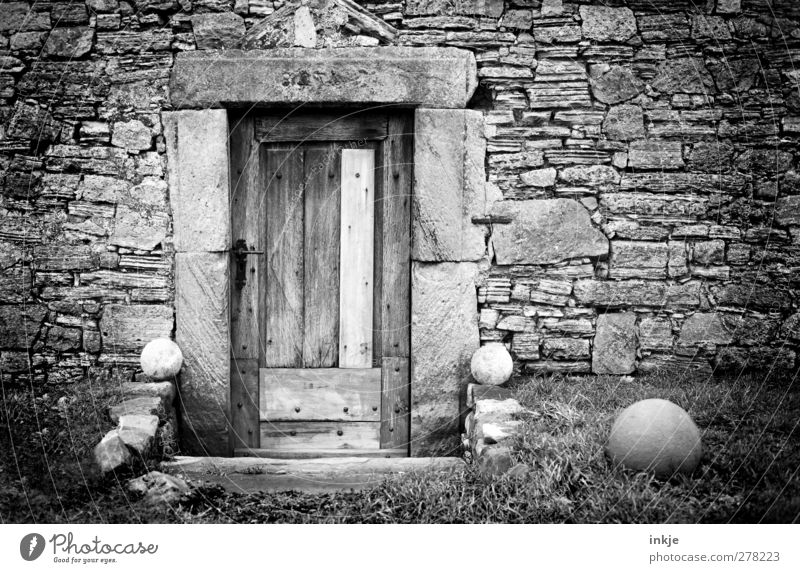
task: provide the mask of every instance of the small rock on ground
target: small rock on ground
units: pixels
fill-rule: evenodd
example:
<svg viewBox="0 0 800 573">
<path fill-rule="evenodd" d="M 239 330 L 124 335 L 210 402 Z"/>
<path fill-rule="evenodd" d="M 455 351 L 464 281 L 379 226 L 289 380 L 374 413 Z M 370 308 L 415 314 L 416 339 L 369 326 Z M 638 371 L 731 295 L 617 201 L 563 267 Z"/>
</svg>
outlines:
<svg viewBox="0 0 800 573">
<path fill-rule="evenodd" d="M 152 471 L 147 474 L 131 480 L 128 484 L 128 490 L 133 493 L 137 493 L 143 496 L 143 502 L 149 505 L 170 504 L 178 502 L 190 489 L 189 485 L 180 478 L 157 471 Z"/>
</svg>

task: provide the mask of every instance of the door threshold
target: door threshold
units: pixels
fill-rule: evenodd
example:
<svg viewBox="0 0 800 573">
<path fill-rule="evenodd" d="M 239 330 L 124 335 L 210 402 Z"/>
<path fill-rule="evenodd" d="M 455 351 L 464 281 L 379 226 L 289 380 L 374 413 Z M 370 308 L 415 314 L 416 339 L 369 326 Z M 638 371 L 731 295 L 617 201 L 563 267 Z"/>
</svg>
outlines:
<svg viewBox="0 0 800 573">
<path fill-rule="evenodd" d="M 300 459 L 357 457 L 360 458 L 397 458 L 408 457 L 408 448 L 381 449 L 324 449 L 301 451 L 249 448 L 243 448 L 241 449 L 236 449 L 234 453 L 235 457 L 251 457 L 277 459 Z"/>
<path fill-rule="evenodd" d="M 309 492 L 356 491 L 374 487 L 390 476 L 428 472 L 461 472 L 467 466 L 461 457 L 339 457 L 299 459 L 283 459 L 256 457 L 200 457 L 178 456 L 174 460 L 160 464 L 163 471 L 198 484 L 204 482 L 218 485 L 231 492 L 240 493 L 291 491 Z"/>
</svg>

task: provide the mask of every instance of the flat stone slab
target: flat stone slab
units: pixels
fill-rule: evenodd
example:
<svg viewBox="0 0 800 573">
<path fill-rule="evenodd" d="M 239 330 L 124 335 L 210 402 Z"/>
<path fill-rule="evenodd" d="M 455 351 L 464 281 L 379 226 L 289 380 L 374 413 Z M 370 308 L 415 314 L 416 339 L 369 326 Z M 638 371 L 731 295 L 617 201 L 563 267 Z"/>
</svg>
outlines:
<svg viewBox="0 0 800 573">
<path fill-rule="evenodd" d="M 241 493 L 288 491 L 293 490 L 311 492 L 360 490 L 375 486 L 388 476 L 415 472 L 438 471 L 461 471 L 466 467 L 464 461 L 458 457 L 408 458 L 357 458 L 353 457 L 302 459 L 278 459 L 243 457 L 230 458 L 216 457 L 194 457 L 178 456 L 174 461 L 161 463 L 161 471 L 195 482 L 210 482 L 221 486 L 230 492 Z"/>
<path fill-rule="evenodd" d="M 476 62 L 471 52 L 454 48 L 375 47 L 371 48 L 326 49 L 289 48 L 266 50 L 209 50 L 177 53 L 170 83 L 171 104 L 176 108 L 205 108 L 255 104 L 351 103 L 388 103 L 418 105 L 431 108 L 465 108 L 477 85 Z"/>
</svg>

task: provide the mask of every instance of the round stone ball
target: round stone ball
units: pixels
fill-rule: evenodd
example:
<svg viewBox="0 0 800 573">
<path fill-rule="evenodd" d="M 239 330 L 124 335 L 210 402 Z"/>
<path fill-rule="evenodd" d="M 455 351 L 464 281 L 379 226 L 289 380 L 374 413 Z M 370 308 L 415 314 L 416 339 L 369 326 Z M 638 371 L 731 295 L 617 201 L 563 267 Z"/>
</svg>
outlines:
<svg viewBox="0 0 800 573">
<path fill-rule="evenodd" d="M 170 339 L 166 338 L 159 338 L 153 340 L 146 345 L 142 351 L 140 361 L 143 372 L 152 379 L 157 380 L 168 380 L 177 375 L 181 368 L 183 360 L 182 352 L 176 343 Z"/>
<path fill-rule="evenodd" d="M 471 373 L 476 382 L 487 385 L 502 385 L 510 378 L 513 368 L 513 361 L 508 351 L 504 345 L 499 343 L 484 345 L 476 350 L 471 359 Z"/>
<path fill-rule="evenodd" d="M 614 465 L 621 465 L 636 470 L 652 470 L 658 478 L 665 479 L 677 473 L 691 474 L 699 464 L 702 454 L 701 438 L 698 429 L 687 412 L 677 405 L 665 399 L 647 399 L 635 403 L 623 410 L 613 424 L 605 450 L 606 454 Z"/>
</svg>

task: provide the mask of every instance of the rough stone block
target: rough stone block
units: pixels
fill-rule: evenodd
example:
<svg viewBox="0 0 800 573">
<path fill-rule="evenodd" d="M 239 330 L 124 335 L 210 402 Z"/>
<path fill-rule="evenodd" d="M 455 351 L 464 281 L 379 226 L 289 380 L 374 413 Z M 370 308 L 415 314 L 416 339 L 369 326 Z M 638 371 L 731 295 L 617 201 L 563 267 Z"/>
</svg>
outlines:
<svg viewBox="0 0 800 573">
<path fill-rule="evenodd" d="M 723 315 L 719 313 L 695 313 L 686 319 L 682 325 L 678 342 L 680 346 L 695 348 L 709 346 L 730 344 L 733 340 L 733 333 L 723 319 Z"/>
<path fill-rule="evenodd" d="M 152 142 L 152 135 L 150 129 L 140 121 L 136 120 L 131 120 L 124 122 L 118 122 L 114 124 L 113 135 L 111 139 L 112 145 L 136 152 L 150 149 Z"/>
<path fill-rule="evenodd" d="M 617 8 L 601 6 L 581 6 L 579 10 L 582 21 L 583 38 L 603 42 L 607 41 L 624 42 L 634 37 L 637 32 L 636 20 L 632 11 L 628 8 Z"/>
<path fill-rule="evenodd" d="M 793 195 L 791 196 L 779 197 L 775 204 L 775 223 L 782 226 L 800 226 L 800 195 Z"/>
<path fill-rule="evenodd" d="M 639 326 L 639 343 L 642 350 L 668 351 L 672 349 L 672 344 L 673 340 L 671 324 L 670 320 L 666 318 L 652 317 L 645 317 L 641 319 Z"/>
<path fill-rule="evenodd" d="M 413 105 L 428 108 L 464 108 L 477 86 L 476 62 L 471 52 L 453 48 L 376 47 L 372 48 L 325 49 L 290 48 L 269 50 L 182 52 L 177 54 L 170 82 L 171 102 L 177 108 L 199 108 L 216 107 L 222 104 L 258 104 L 354 103 L 373 104 L 377 102 Z"/>
<path fill-rule="evenodd" d="M 93 42 L 94 32 L 92 28 L 85 26 L 70 28 L 57 28 L 51 31 L 46 40 L 42 52 L 42 56 L 46 58 L 48 57 L 69 58 L 73 59 L 82 57 L 91 51 Z"/>
<path fill-rule="evenodd" d="M 503 8 L 504 4 L 503 0 L 460 0 L 456 3 L 451 0 L 407 0 L 405 12 L 408 15 L 476 15 L 497 18 L 503 13 Z"/>
<path fill-rule="evenodd" d="M 412 265 L 412 309 L 411 342 L 413 348 L 411 372 L 412 397 L 411 416 L 411 452 L 413 456 L 421 456 L 450 447 L 457 437 L 460 411 L 460 396 L 471 381 L 470 360 L 479 343 L 476 281 L 478 276 L 478 267 L 473 263 L 414 263 Z"/>
<path fill-rule="evenodd" d="M 32 347 L 42 325 L 44 319 L 47 314 L 47 308 L 43 305 L 32 305 L 0 305 L 0 348 L 7 349 L 15 348 L 24 349 Z"/>
<path fill-rule="evenodd" d="M 678 58 L 666 61 L 661 65 L 651 83 L 653 89 L 667 94 L 686 93 L 706 94 L 714 92 L 714 82 L 702 59 L 698 58 Z"/>
<path fill-rule="evenodd" d="M 114 230 L 109 240 L 110 244 L 133 249 L 152 250 L 162 243 L 166 237 L 169 224 L 169 218 L 166 212 L 161 212 L 150 209 L 138 209 L 121 203 L 116 210 L 114 220 Z"/>
<path fill-rule="evenodd" d="M 641 107 L 637 105 L 622 104 L 617 106 L 612 106 L 609 110 L 603 122 L 602 127 L 603 131 L 609 139 L 623 141 L 629 141 L 639 139 L 645 136 L 643 112 Z"/>
<path fill-rule="evenodd" d="M 147 343 L 154 338 L 170 336 L 173 328 L 173 309 L 167 306 L 110 304 L 105 307 L 99 325 L 103 340 L 103 345 L 107 352 L 122 353 L 136 353 L 138 358 L 138 354 Z"/>
<path fill-rule="evenodd" d="M 574 186 L 598 187 L 602 189 L 611 188 L 620 182 L 620 174 L 612 167 L 605 165 L 591 165 L 589 166 L 578 166 L 566 167 L 559 172 L 559 180 Z"/>
<path fill-rule="evenodd" d="M 176 294 L 176 342 L 185 355 L 178 390 L 182 414 L 182 443 L 187 451 L 205 455 L 226 455 L 228 448 L 227 424 L 230 365 L 229 336 L 229 262 L 227 253 L 177 253 L 175 274 Z"/>
<path fill-rule="evenodd" d="M 616 65 L 611 66 L 605 65 L 593 65 L 590 69 L 590 82 L 592 93 L 596 99 L 603 103 L 610 104 L 617 104 L 633 98 L 641 92 L 643 87 L 641 83 L 633 74 L 629 68 Z"/>
<path fill-rule="evenodd" d="M 93 451 L 95 461 L 102 473 L 110 472 L 120 468 L 130 463 L 132 456 L 126 445 L 121 438 L 117 429 L 109 431 L 95 447 Z"/>
<path fill-rule="evenodd" d="M 50 30 L 50 21 L 49 12 L 31 10 L 30 6 L 28 2 L 5 2 L 0 5 L 0 34 L 34 31 Z"/>
<path fill-rule="evenodd" d="M 629 374 L 634 372 L 636 351 L 635 313 L 629 312 L 622 313 L 608 313 L 598 316 L 593 347 L 592 364 L 592 372 L 599 374 L 611 374 L 618 375 Z"/>
<path fill-rule="evenodd" d="M 495 203 L 492 209 L 493 216 L 511 218 L 512 223 L 496 226 L 492 238 L 492 242 L 498 264 L 550 264 L 573 258 L 603 256 L 608 255 L 608 241 L 601 231 L 592 225 L 589 213 L 579 202 L 569 199 L 551 199 L 547 200 L 505 201 Z"/>
<path fill-rule="evenodd" d="M 557 170 L 550 168 L 535 169 L 520 174 L 520 181 L 525 185 L 542 188 L 553 186 L 555 183 Z"/>
<path fill-rule="evenodd" d="M 438 110 L 422 109 L 415 113 L 414 174 L 415 178 L 412 259 L 420 261 L 478 261 L 485 255 L 485 228 L 472 223 L 472 218 L 485 216 L 488 211 L 484 167 L 486 143 L 483 134 L 483 118 L 481 113 L 470 110 Z"/>
<path fill-rule="evenodd" d="M 611 245 L 611 250 L 609 276 L 613 278 L 665 278 L 667 274 L 667 268 L 669 249 L 668 244 L 653 242 L 612 240 Z"/>
<path fill-rule="evenodd" d="M 192 28 L 194 34 L 197 50 L 207 50 L 228 49 L 238 47 L 245 33 L 245 26 L 244 19 L 239 15 L 229 12 L 197 14 L 191 16 Z"/>
<path fill-rule="evenodd" d="M 655 169 L 660 170 L 681 168 L 684 164 L 682 154 L 682 144 L 679 142 L 657 141 L 646 141 L 642 140 L 631 143 L 629 148 L 628 163 L 630 167 L 642 169 Z"/>
<path fill-rule="evenodd" d="M 112 422 L 117 423 L 122 416 L 130 414 L 141 415 L 157 415 L 162 405 L 162 400 L 158 397 L 138 397 L 125 400 L 121 403 L 111 407 L 109 410 L 109 416 Z"/>
<path fill-rule="evenodd" d="M 542 346 L 542 354 L 545 358 L 561 360 L 577 360 L 590 358 L 589 339 L 559 338 L 553 339 L 545 339 Z"/>
<path fill-rule="evenodd" d="M 118 435 L 124 444 L 142 456 L 147 456 L 154 444 L 159 422 L 158 416 L 153 415 L 131 414 L 125 414 L 119 417 Z"/>
<path fill-rule="evenodd" d="M 167 147 L 170 200 L 173 217 L 174 245 L 177 252 L 200 251 L 224 251 L 230 248 L 230 232 L 228 130 L 227 111 L 219 109 L 169 112 L 163 114 L 164 129 Z"/>
</svg>

